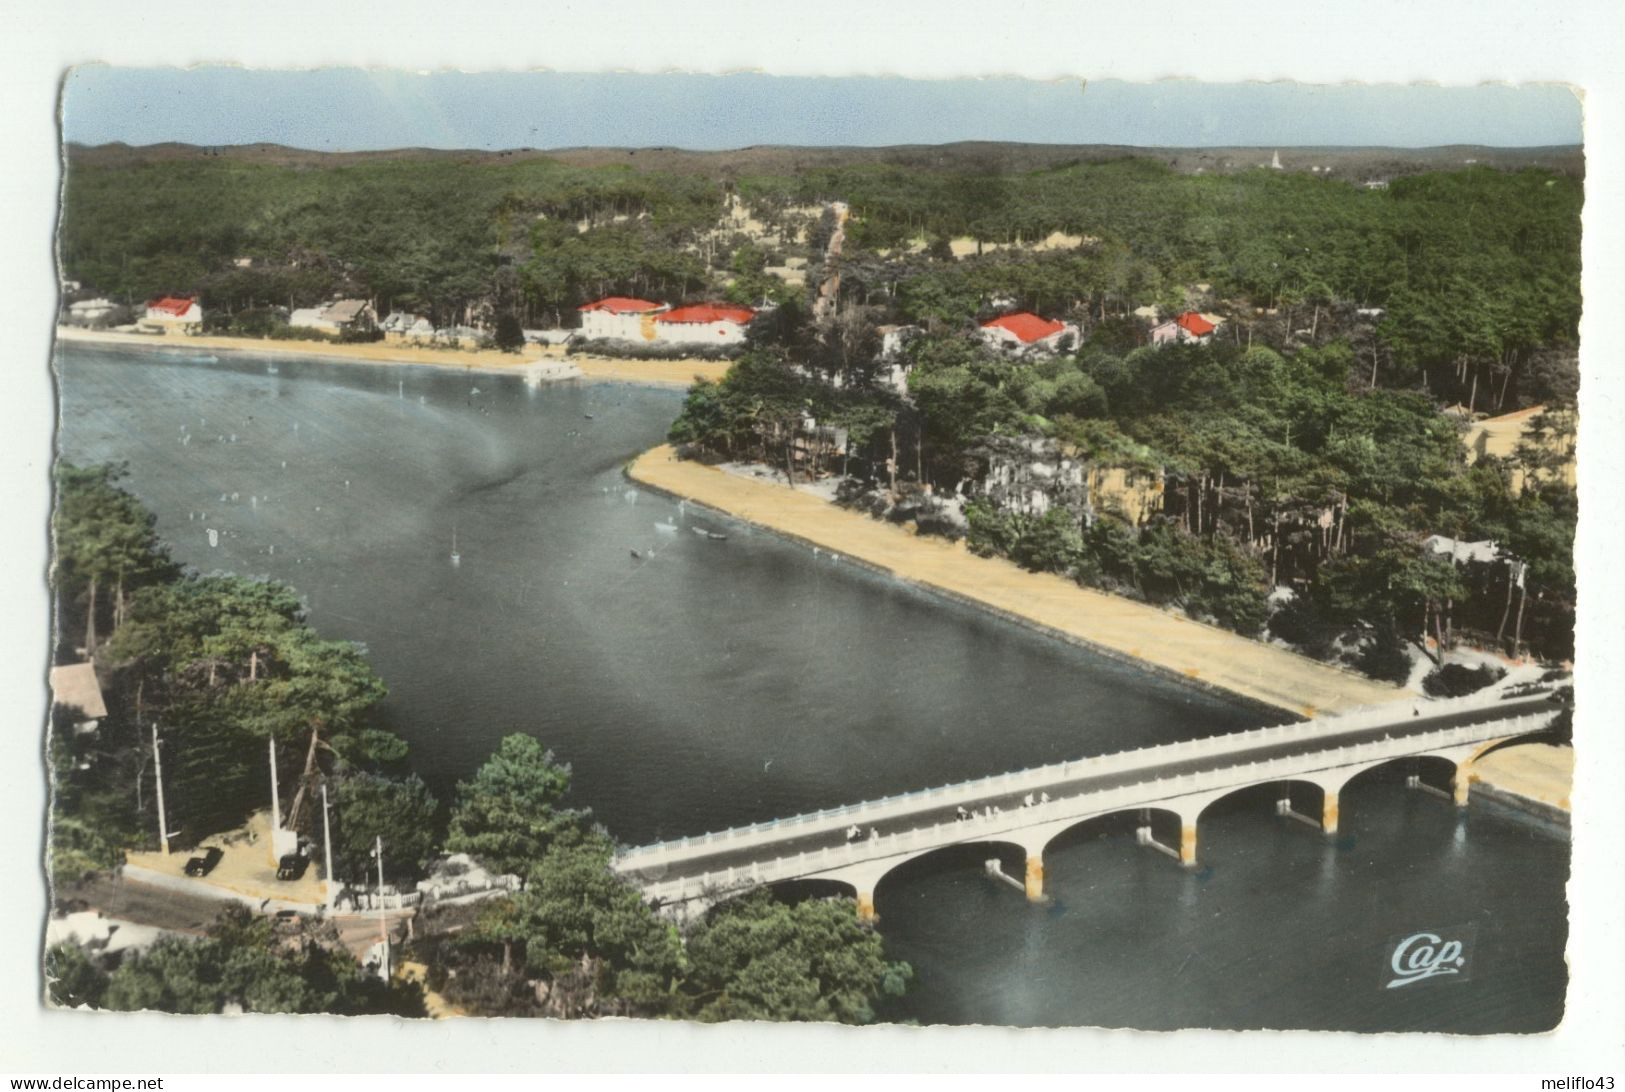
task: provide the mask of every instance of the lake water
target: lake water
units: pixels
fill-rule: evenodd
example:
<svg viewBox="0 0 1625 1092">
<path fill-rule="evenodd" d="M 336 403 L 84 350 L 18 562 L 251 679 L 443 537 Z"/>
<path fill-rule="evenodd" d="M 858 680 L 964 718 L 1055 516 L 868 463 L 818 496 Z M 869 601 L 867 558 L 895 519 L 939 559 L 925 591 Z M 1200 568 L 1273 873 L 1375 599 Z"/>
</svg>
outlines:
<svg viewBox="0 0 1625 1092">
<path fill-rule="evenodd" d="M 664 435 L 681 393 L 613 384 L 528 387 L 517 377 L 252 357 L 208 359 L 63 346 L 60 450 L 75 461 L 122 460 L 177 558 L 201 570 L 270 575 L 297 587 L 321 633 L 362 642 L 391 692 L 381 712 L 412 745 L 412 764 L 444 801 L 508 732 L 532 733 L 574 767 L 576 797 L 624 843 L 678 836 L 1052 761 L 1255 726 L 1276 718 L 1051 640 L 800 546 L 630 486 L 620 467 Z M 982 874 L 981 852 L 934 854 L 887 877 L 876 896 L 888 948 L 917 968 L 917 988 L 887 1016 L 937 1022 L 1496 1031 L 1548 1028 L 1561 1016 L 1568 842 L 1524 820 L 1475 805 L 1464 817 L 1439 799 L 1405 792 L 1400 771 L 1378 771 L 1347 788 L 1337 842 L 1273 816 L 1268 793 L 1224 800 L 1203 819 L 1202 868 L 1190 874 L 1109 825 L 1081 827 L 1047 854 L 1049 906 L 1036 906 Z M 1472 926 L 1472 972 L 1385 990 L 1387 952 L 1409 931 Z M 695 526 L 728 534 L 724 542 L 693 534 Z"/>
</svg>

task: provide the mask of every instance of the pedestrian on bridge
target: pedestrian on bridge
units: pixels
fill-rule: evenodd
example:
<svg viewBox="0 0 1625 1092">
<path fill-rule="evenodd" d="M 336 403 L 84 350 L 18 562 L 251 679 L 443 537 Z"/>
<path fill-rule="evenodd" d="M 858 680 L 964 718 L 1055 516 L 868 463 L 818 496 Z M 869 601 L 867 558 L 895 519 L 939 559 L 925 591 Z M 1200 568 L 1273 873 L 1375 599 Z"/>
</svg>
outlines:
<svg viewBox="0 0 1625 1092">
<path fill-rule="evenodd" d="M 962 805 L 956 806 L 956 821 L 967 821 L 972 817 L 970 812 Z"/>
<path fill-rule="evenodd" d="M 1033 793 L 1029 792 L 1024 797 L 1022 803 L 1022 807 L 1027 808 L 1035 805 L 1035 798 Z"/>
<path fill-rule="evenodd" d="M 846 842 L 851 843 L 858 839 L 861 835 L 861 830 L 855 823 L 846 830 Z"/>
</svg>

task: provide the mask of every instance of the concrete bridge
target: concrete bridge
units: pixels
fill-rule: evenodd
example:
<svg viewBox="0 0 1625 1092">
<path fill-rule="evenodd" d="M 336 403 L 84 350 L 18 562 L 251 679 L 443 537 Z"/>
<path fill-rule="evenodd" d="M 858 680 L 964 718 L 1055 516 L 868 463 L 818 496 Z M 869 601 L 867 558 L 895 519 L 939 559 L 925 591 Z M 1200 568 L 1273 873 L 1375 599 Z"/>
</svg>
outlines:
<svg viewBox="0 0 1625 1092">
<path fill-rule="evenodd" d="M 1453 771 L 1452 792 L 1411 775 L 1408 784 L 1467 803 L 1474 761 L 1493 748 L 1549 729 L 1560 711 L 1549 692 L 1519 695 L 1515 691 L 1443 701 L 1387 705 L 1349 714 L 1087 758 L 625 850 L 613 866 L 676 917 L 691 917 L 728 898 L 760 885 L 809 880 L 831 881 L 854 890 L 861 918 L 873 919 L 875 886 L 886 873 L 909 860 L 952 845 L 997 842 L 1022 848 L 1027 858 L 1022 885 L 1030 899 L 1043 897 L 1044 849 L 1053 839 L 1082 822 L 1122 812 L 1138 812 L 1138 842 L 1192 867 L 1197 862 L 1199 823 L 1204 810 L 1227 795 L 1264 784 L 1279 784 L 1276 811 L 1332 834 L 1338 829 L 1340 792 L 1354 777 L 1398 760 L 1441 759 Z M 1154 837 L 1154 814 L 1172 815 L 1178 822 L 1178 842 L 1163 842 Z"/>
</svg>

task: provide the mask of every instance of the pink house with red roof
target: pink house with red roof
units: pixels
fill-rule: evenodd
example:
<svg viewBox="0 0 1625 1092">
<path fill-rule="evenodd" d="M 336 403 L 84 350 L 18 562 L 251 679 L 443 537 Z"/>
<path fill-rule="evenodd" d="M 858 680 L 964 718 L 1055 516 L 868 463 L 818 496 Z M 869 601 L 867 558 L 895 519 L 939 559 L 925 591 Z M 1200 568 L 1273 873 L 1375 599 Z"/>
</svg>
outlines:
<svg viewBox="0 0 1625 1092">
<path fill-rule="evenodd" d="M 141 324 L 157 326 L 166 329 L 186 329 L 202 323 L 202 309 L 194 297 L 175 297 L 165 296 L 148 302 Z"/>
<path fill-rule="evenodd" d="M 1151 340 L 1154 345 L 1161 345 L 1173 342 L 1194 341 L 1200 343 L 1208 342 L 1217 328 L 1216 324 L 1197 312 L 1187 311 L 1154 327 L 1151 331 Z"/>
<path fill-rule="evenodd" d="M 1075 344 L 1079 333 L 1077 327 L 1057 320 L 1046 319 L 1029 312 L 1014 312 L 981 323 L 982 338 L 990 345 L 1001 348 L 1022 349 L 1034 347 L 1053 350 L 1059 347 L 1065 335 L 1071 334 Z"/>
<path fill-rule="evenodd" d="M 756 317 L 756 310 L 747 306 L 727 304 L 704 303 L 681 307 L 656 316 L 655 321 L 659 341 L 674 343 L 725 345 L 743 342 L 748 325 Z"/>
<path fill-rule="evenodd" d="M 627 297 L 607 297 L 579 307 L 582 334 L 589 339 L 613 339 L 633 341 L 643 340 L 650 341 L 656 340 L 658 333 L 655 324 L 656 317 L 670 310 L 668 304 Z"/>
</svg>

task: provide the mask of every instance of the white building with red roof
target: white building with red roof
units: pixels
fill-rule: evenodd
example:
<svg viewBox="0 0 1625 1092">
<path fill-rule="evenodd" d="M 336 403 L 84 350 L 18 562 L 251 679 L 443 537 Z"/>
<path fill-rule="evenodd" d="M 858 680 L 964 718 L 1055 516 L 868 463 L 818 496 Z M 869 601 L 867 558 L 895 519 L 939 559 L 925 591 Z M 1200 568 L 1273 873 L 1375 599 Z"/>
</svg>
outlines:
<svg viewBox="0 0 1625 1092">
<path fill-rule="evenodd" d="M 1063 339 L 1070 334 L 1074 344 L 1079 340 L 1079 332 L 1076 326 L 1022 311 L 1008 314 L 981 323 L 981 333 L 985 342 L 994 347 L 1014 349 L 1039 348 L 1053 350 L 1059 348 Z"/>
<path fill-rule="evenodd" d="M 747 306 L 728 304 L 704 303 L 680 307 L 655 317 L 658 340 L 670 343 L 724 345 L 744 342 L 747 326 L 756 316 L 756 310 Z"/>
<path fill-rule="evenodd" d="M 1210 341 L 1217 327 L 1217 323 L 1197 312 L 1187 311 L 1154 327 L 1151 331 L 1151 340 L 1154 345 L 1162 345 L 1167 343 L 1192 341 L 1203 343 Z"/>
<path fill-rule="evenodd" d="M 655 325 L 655 317 L 671 310 L 667 304 L 627 297 L 607 297 L 579 307 L 582 335 L 590 339 L 613 339 L 633 341 L 653 341 L 659 336 Z"/>
<path fill-rule="evenodd" d="M 165 296 L 148 302 L 140 325 L 155 326 L 161 329 L 191 330 L 202 323 L 202 309 L 195 298 Z"/>
</svg>

